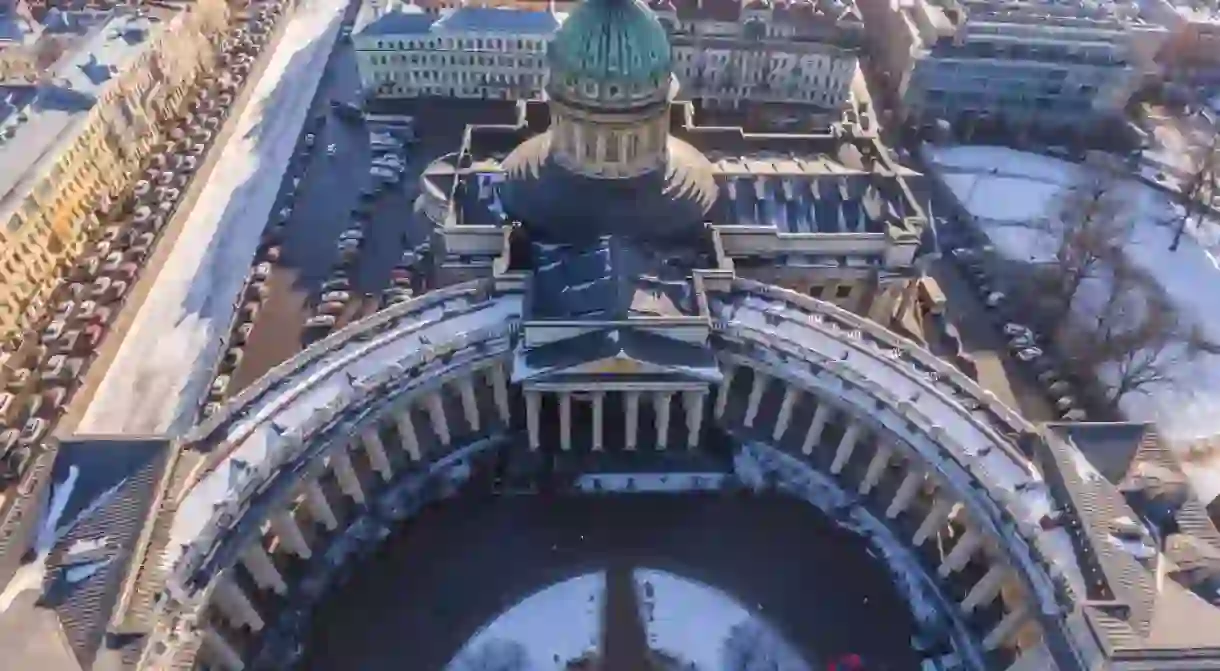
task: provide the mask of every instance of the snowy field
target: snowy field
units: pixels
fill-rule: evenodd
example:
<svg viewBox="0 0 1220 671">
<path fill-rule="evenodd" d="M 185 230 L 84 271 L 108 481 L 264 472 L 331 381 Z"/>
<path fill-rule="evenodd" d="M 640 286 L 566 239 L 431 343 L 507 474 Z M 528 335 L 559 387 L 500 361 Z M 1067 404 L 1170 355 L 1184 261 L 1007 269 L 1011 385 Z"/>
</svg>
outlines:
<svg viewBox="0 0 1220 671">
<path fill-rule="evenodd" d="M 1014 260 L 1041 261 L 1049 258 L 1055 249 L 1047 234 L 1025 223 L 1054 209 L 1053 199 L 1062 187 L 1078 182 L 1086 167 L 1052 158 L 1000 147 L 960 146 L 956 147 L 929 147 L 927 157 L 942 168 L 946 183 L 973 214 L 979 218 L 998 253 Z M 1187 320 L 1192 318 L 1209 337 L 1220 342 L 1220 222 L 1209 221 L 1189 232 L 1176 252 L 1169 251 L 1179 210 L 1167 195 L 1133 178 L 1127 184 L 1129 200 L 1138 212 L 1134 239 L 1126 251 L 1130 260 L 1156 280 Z M 1156 422 L 1162 435 L 1180 450 L 1212 437 L 1220 444 L 1220 358 L 1205 356 L 1184 365 L 1176 385 L 1128 395 L 1122 409 L 1131 419 Z M 1220 494 L 1220 448 L 1209 454 L 1196 454 L 1185 466 L 1205 502 Z"/>
<path fill-rule="evenodd" d="M 331 51 L 347 0 L 304 0 L 294 12 L 261 79 L 254 83 L 253 95 L 226 144 L 213 150 L 222 152 L 211 176 L 188 216 L 180 236 L 76 431 L 85 434 L 142 434 L 175 433 L 187 428 L 207 391 L 224 336 L 233 318 L 236 299 L 242 288 L 285 171 Z"/>
</svg>

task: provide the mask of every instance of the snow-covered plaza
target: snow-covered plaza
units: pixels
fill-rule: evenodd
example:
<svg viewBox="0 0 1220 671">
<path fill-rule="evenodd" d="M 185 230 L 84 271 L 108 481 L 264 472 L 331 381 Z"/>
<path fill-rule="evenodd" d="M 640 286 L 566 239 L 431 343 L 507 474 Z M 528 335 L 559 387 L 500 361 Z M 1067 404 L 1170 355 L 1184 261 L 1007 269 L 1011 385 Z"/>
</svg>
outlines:
<svg viewBox="0 0 1220 671">
<path fill-rule="evenodd" d="M 226 143 L 213 149 L 221 155 L 191 211 L 179 215 L 186 217 L 176 243 L 76 430 L 84 434 L 154 434 L 173 432 L 189 426 L 207 388 L 255 252 L 336 39 L 346 0 L 302 0 L 290 19 L 260 79 L 253 83 L 252 97 L 234 123 L 238 124 Z"/>
<path fill-rule="evenodd" d="M 939 167 L 944 182 L 979 223 L 1000 256 L 1016 261 L 1038 262 L 1047 260 L 1054 254 L 1055 242 L 1046 230 L 1030 223 L 1053 213 L 1060 190 L 1080 182 L 1092 168 L 1046 156 L 999 147 L 981 146 L 928 147 L 926 157 Z M 1190 229 L 1175 252 L 1170 250 L 1180 211 L 1168 194 L 1134 178 L 1122 182 L 1124 199 L 1136 210 L 1134 236 L 1125 251 L 1128 259 L 1157 283 L 1187 320 L 1192 320 L 1208 338 L 1220 341 L 1220 221 L 1210 220 Z M 1220 450 L 1199 450 L 1198 445 L 1213 438 L 1220 445 L 1220 358 L 1204 354 L 1181 365 L 1185 368 L 1175 375 L 1175 383 L 1127 395 L 1121 405 L 1130 420 L 1155 421 L 1162 435 L 1182 451 L 1195 447 L 1185 466 L 1205 502 L 1220 494 Z"/>
</svg>

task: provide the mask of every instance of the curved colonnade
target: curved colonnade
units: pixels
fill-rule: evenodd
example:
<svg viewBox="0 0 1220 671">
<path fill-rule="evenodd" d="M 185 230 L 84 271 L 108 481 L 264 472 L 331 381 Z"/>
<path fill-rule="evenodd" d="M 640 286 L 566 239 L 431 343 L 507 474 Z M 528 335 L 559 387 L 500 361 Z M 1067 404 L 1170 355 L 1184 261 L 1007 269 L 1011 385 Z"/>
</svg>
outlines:
<svg viewBox="0 0 1220 671">
<path fill-rule="evenodd" d="M 249 665 L 264 630 L 301 629 L 272 620 L 287 600 L 317 598 L 355 544 L 376 545 L 389 531 L 366 522 L 375 507 L 383 519 L 400 519 L 468 477 L 480 454 L 501 449 L 526 451 L 538 441 L 539 412 L 566 413 L 546 423 L 570 427 L 570 398 L 544 405 L 511 384 L 512 346 L 521 318 L 522 292 L 483 280 L 435 291 L 340 331 L 272 371 L 188 436 L 185 454 L 198 459 L 180 495 L 163 509 L 174 518 L 169 533 L 166 587 L 142 668 L 191 668 L 200 653 L 214 668 L 241 669 Z M 954 640 L 974 661 L 1000 650 L 1003 660 L 1050 650 L 1062 668 L 1073 668 L 1079 655 L 1065 625 L 1074 600 L 1084 594 L 1077 560 L 1066 530 L 1039 526 L 1053 505 L 1043 478 L 1015 443 L 1033 428 L 956 370 L 915 345 L 854 314 L 805 296 L 757 282 L 704 277 L 713 320 L 713 345 L 725 376 L 711 404 L 653 402 L 656 435 L 671 435 L 670 416 L 687 412 L 686 428 L 697 434 L 714 426 L 746 443 L 761 443 L 827 476 L 904 540 L 955 611 L 971 641 Z M 634 427 L 639 403 L 627 403 L 623 422 Z M 689 436 L 669 444 L 672 451 L 699 442 Z M 524 425 L 530 441 L 513 436 Z"/>
</svg>

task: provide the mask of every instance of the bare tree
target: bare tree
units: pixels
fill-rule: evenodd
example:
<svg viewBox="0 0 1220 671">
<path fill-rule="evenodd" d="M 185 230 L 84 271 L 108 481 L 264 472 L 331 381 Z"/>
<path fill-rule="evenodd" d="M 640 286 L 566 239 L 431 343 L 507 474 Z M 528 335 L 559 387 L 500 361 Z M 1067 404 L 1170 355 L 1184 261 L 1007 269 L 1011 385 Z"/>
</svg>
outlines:
<svg viewBox="0 0 1220 671">
<path fill-rule="evenodd" d="M 1212 127 L 1210 131 L 1208 140 L 1201 148 L 1196 158 L 1192 161 L 1191 172 L 1182 183 L 1179 196 L 1179 201 L 1182 211 L 1177 223 L 1174 237 L 1169 250 L 1176 251 L 1186 230 L 1191 222 L 1200 220 L 1210 211 L 1212 202 L 1216 195 L 1216 184 L 1220 174 L 1220 129 Z"/>
<path fill-rule="evenodd" d="M 1058 195 L 1055 209 L 1038 223 L 1052 241 L 1053 249 L 1050 272 L 1042 297 L 1046 301 L 1045 316 L 1053 331 L 1057 330 L 1071 314 L 1081 289 L 1085 282 L 1098 276 L 1109 262 L 1122 257 L 1122 248 L 1132 239 L 1135 209 L 1120 189 L 1116 177 L 1107 171 L 1097 171 L 1084 180 L 1065 189 Z"/>
<path fill-rule="evenodd" d="M 1211 353 L 1218 350 L 1198 329 L 1183 320 L 1178 310 L 1148 276 L 1119 256 L 1108 259 L 1102 272 L 1086 285 L 1076 319 L 1060 333 L 1060 341 L 1065 351 L 1080 371 L 1098 379 L 1104 388 L 1103 401 L 1112 410 L 1116 410 L 1121 399 L 1132 393 L 1146 393 L 1153 388 L 1178 382 L 1183 365 L 1205 352 Z"/>
</svg>

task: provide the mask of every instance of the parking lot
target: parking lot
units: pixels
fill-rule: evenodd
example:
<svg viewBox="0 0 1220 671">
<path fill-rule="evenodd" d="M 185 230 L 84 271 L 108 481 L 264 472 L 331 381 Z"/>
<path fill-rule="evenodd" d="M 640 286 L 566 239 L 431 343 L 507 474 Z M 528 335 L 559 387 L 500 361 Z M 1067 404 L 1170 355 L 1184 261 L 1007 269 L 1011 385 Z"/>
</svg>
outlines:
<svg viewBox="0 0 1220 671">
<path fill-rule="evenodd" d="M 214 404 L 237 392 L 314 341 L 392 302 L 408 299 L 419 286 L 411 261 L 426 254 L 430 231 L 425 223 L 412 215 L 419 174 L 434 158 L 457 149 L 467 123 L 506 119 L 504 105 L 440 101 L 379 105 L 376 113 L 414 120 L 412 133 L 402 123 L 395 127 L 372 124 L 346 113 L 361 95 L 352 45 L 342 42 L 333 54 L 286 181 L 283 196 L 269 225 L 265 248 L 278 247 L 278 259 L 270 262 L 261 251 L 258 260 L 267 263 L 255 276 L 255 287 L 247 287 L 246 301 L 258 303 L 235 323 L 225 364 L 221 365 L 209 402 Z M 399 173 L 393 183 L 369 173 L 373 168 Z M 265 271 L 267 279 L 256 279 Z"/>
<path fill-rule="evenodd" d="M 180 205 L 197 172 L 206 172 L 210 150 L 254 65 L 256 56 L 268 41 L 287 3 L 279 0 L 251 4 L 246 13 L 235 17 L 233 28 L 222 45 L 220 65 L 186 98 L 182 115 L 162 130 L 167 134 L 132 183 L 130 190 L 99 217 L 100 224 L 84 254 L 70 267 L 49 301 L 50 308 L 40 324 L 25 335 L 19 348 L 8 359 L 0 397 L 0 486 L 20 478 L 40 444 L 60 419 L 88 369 L 94 364 L 99 348 L 132 295 L 132 290 Z"/>
</svg>

